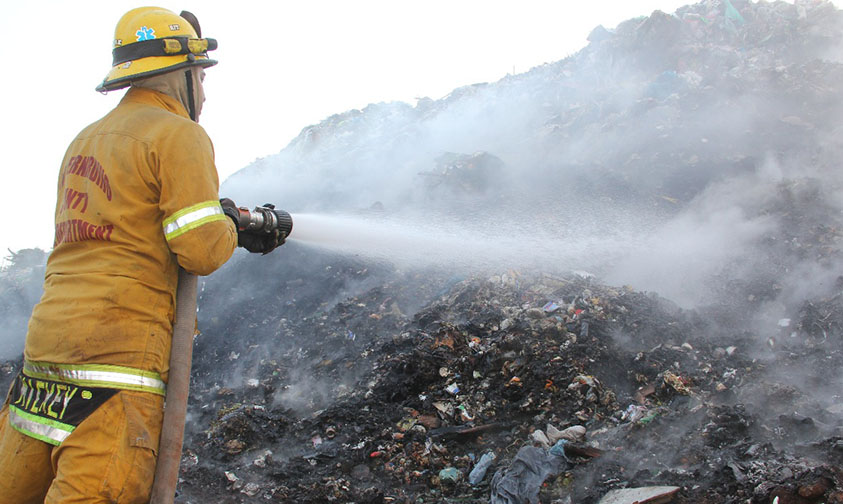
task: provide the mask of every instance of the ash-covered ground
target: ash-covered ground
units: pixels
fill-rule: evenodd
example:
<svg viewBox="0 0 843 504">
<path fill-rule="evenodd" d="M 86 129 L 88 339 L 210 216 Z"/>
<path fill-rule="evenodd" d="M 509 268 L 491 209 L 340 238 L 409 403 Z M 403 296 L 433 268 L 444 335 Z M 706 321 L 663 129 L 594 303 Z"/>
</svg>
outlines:
<svg viewBox="0 0 843 504">
<path fill-rule="evenodd" d="M 306 129 L 286 149 L 241 171 L 225 183 L 222 192 L 242 204 L 271 201 L 293 213 L 295 225 L 290 242 L 264 258 L 241 253 L 202 283 L 187 431 L 177 502 L 429 503 L 843 503 L 843 356 L 841 152 L 843 16 L 829 1 L 761 2 L 708 0 L 668 14 L 659 13 L 592 31 L 587 48 L 565 59 L 495 83 L 462 87 L 441 100 L 379 104 L 337 115 Z M 17 255 L 0 277 L 0 311 L 20 333 L 44 259 L 34 251 Z M 0 380 L 6 384 L 21 365 L 14 358 L 3 365 Z"/>
<path fill-rule="evenodd" d="M 226 306 L 223 317 L 210 320 L 197 341 L 190 427 L 182 476 L 183 502 L 415 502 L 528 502 L 532 491 L 541 502 L 596 502 L 610 490 L 625 487 L 679 486 L 674 502 L 841 502 L 839 464 L 843 450 L 837 382 L 841 363 L 838 295 L 812 300 L 772 335 L 751 333 L 742 322 L 752 303 L 683 310 L 657 295 L 604 285 L 580 272 L 564 276 L 508 272 L 488 277 L 460 279 L 427 272 L 402 273 L 332 256 L 314 258 L 308 249 L 292 244 L 257 273 L 248 257 L 206 282 L 206 293 L 224 290 L 225 284 L 264 285 L 269 277 L 276 290 L 252 290 L 237 307 Z M 551 434 L 580 425 L 545 482 L 523 475 L 525 498 L 508 500 L 489 487 L 496 472 L 503 473 L 523 446 L 553 447 L 558 440 Z M 496 461 L 477 485 L 469 484 L 468 475 L 481 456 L 491 451 Z"/>
</svg>

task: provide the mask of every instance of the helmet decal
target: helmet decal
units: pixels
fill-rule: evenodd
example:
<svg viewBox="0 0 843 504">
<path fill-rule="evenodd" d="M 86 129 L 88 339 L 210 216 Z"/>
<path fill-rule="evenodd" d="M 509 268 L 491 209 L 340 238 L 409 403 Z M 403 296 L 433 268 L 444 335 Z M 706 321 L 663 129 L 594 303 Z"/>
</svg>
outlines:
<svg viewBox="0 0 843 504">
<path fill-rule="evenodd" d="M 180 29 L 180 25 L 178 24 L 170 24 L 169 27 L 170 31 L 179 31 Z"/>
<path fill-rule="evenodd" d="M 115 39 L 113 43 L 113 45 L 116 47 L 124 45 L 122 39 Z"/>
<path fill-rule="evenodd" d="M 154 29 L 149 28 L 146 26 L 142 26 L 136 33 L 137 37 L 137 41 L 151 40 L 156 38 L 155 34 Z"/>
</svg>

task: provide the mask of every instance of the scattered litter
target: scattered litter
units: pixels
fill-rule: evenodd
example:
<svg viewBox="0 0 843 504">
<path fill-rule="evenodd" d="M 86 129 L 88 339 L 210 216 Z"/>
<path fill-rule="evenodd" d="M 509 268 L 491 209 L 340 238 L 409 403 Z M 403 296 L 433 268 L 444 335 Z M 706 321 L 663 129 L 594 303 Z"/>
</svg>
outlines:
<svg viewBox="0 0 843 504">
<path fill-rule="evenodd" d="M 543 306 L 543 310 L 548 313 L 552 313 L 558 310 L 559 310 L 560 306 L 557 303 L 553 302 L 548 302 Z"/>
<path fill-rule="evenodd" d="M 448 467 L 440 471 L 438 475 L 441 483 L 456 483 L 460 479 L 461 473 L 457 468 L 453 467 Z"/>
<path fill-rule="evenodd" d="M 606 494 L 597 504 L 665 504 L 671 502 L 676 493 L 680 490 L 680 487 L 670 486 L 656 486 L 654 487 L 647 487 L 628 489 L 613 490 Z"/>
<path fill-rule="evenodd" d="M 566 452 L 566 445 L 568 444 L 568 440 L 564 439 L 560 439 L 550 448 L 549 453 L 552 455 L 564 458 L 564 459 L 568 460 Z"/>
<path fill-rule="evenodd" d="M 480 459 L 469 474 L 469 483 L 472 485 L 478 485 L 483 479 L 487 471 L 496 458 L 495 453 L 490 451 L 483 454 Z"/>
<path fill-rule="evenodd" d="M 260 486 L 253 482 L 249 482 L 241 489 L 241 493 L 246 495 L 252 497 L 256 495 L 260 492 Z"/>
<path fill-rule="evenodd" d="M 573 442 L 581 442 L 585 439 L 586 433 L 586 429 L 584 426 L 574 425 L 560 431 L 550 424 L 548 424 L 546 428 L 547 432 L 547 438 L 552 445 L 561 439 Z"/>
<path fill-rule="evenodd" d="M 272 453 L 270 450 L 265 450 L 259 457 L 253 460 L 253 464 L 257 467 L 262 468 L 266 467 L 268 461 L 270 461 Z"/>
<path fill-rule="evenodd" d="M 531 439 L 539 444 L 543 447 L 547 449 L 551 448 L 551 442 L 542 430 L 535 430 L 531 435 Z"/>
<path fill-rule="evenodd" d="M 491 504 L 509 504 L 538 503 L 537 499 L 540 488 L 548 476 L 559 472 L 564 463 L 563 458 L 549 454 L 545 449 L 529 446 L 525 446 L 520 449 L 508 467 L 499 469 L 493 477 L 491 484 Z"/>
<path fill-rule="evenodd" d="M 686 395 L 690 394 L 690 390 L 686 382 L 683 378 L 676 374 L 670 371 L 666 371 L 664 374 L 664 382 L 681 394 Z"/>
</svg>

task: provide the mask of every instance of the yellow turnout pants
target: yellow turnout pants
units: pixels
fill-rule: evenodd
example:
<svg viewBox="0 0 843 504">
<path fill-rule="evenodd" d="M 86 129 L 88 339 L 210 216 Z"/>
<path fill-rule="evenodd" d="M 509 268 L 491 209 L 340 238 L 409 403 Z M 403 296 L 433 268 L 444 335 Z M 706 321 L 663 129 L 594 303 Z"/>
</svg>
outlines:
<svg viewBox="0 0 843 504">
<path fill-rule="evenodd" d="M 10 425 L 8 405 L 4 405 L 0 412 L 0 504 L 53 504 L 148 503 L 153 480 L 163 413 L 163 397 L 151 393 L 120 390 L 77 426 L 60 446 L 54 446 L 20 433 Z"/>
</svg>

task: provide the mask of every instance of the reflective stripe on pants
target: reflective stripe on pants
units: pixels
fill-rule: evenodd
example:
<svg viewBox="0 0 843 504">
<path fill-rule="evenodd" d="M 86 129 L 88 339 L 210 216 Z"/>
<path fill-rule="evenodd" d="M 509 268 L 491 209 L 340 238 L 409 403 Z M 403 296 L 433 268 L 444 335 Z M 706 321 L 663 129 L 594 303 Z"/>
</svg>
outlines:
<svg viewBox="0 0 843 504">
<path fill-rule="evenodd" d="M 100 504 L 115 502 L 134 504 L 148 503 L 154 472 L 163 412 L 163 397 L 147 393 L 123 390 L 117 393 L 101 406 L 84 421 L 57 447 L 20 433 L 10 426 L 8 405 L 0 410 L 0 486 L 0 504 L 51 504 L 73 502 Z"/>
<path fill-rule="evenodd" d="M 111 388 L 125 390 L 133 390 L 153 393 L 164 396 L 166 392 L 166 385 L 158 373 L 119 366 L 94 364 L 59 364 L 39 362 L 25 361 L 23 371 L 26 376 L 48 380 L 52 380 L 81 386 Z"/>
</svg>

